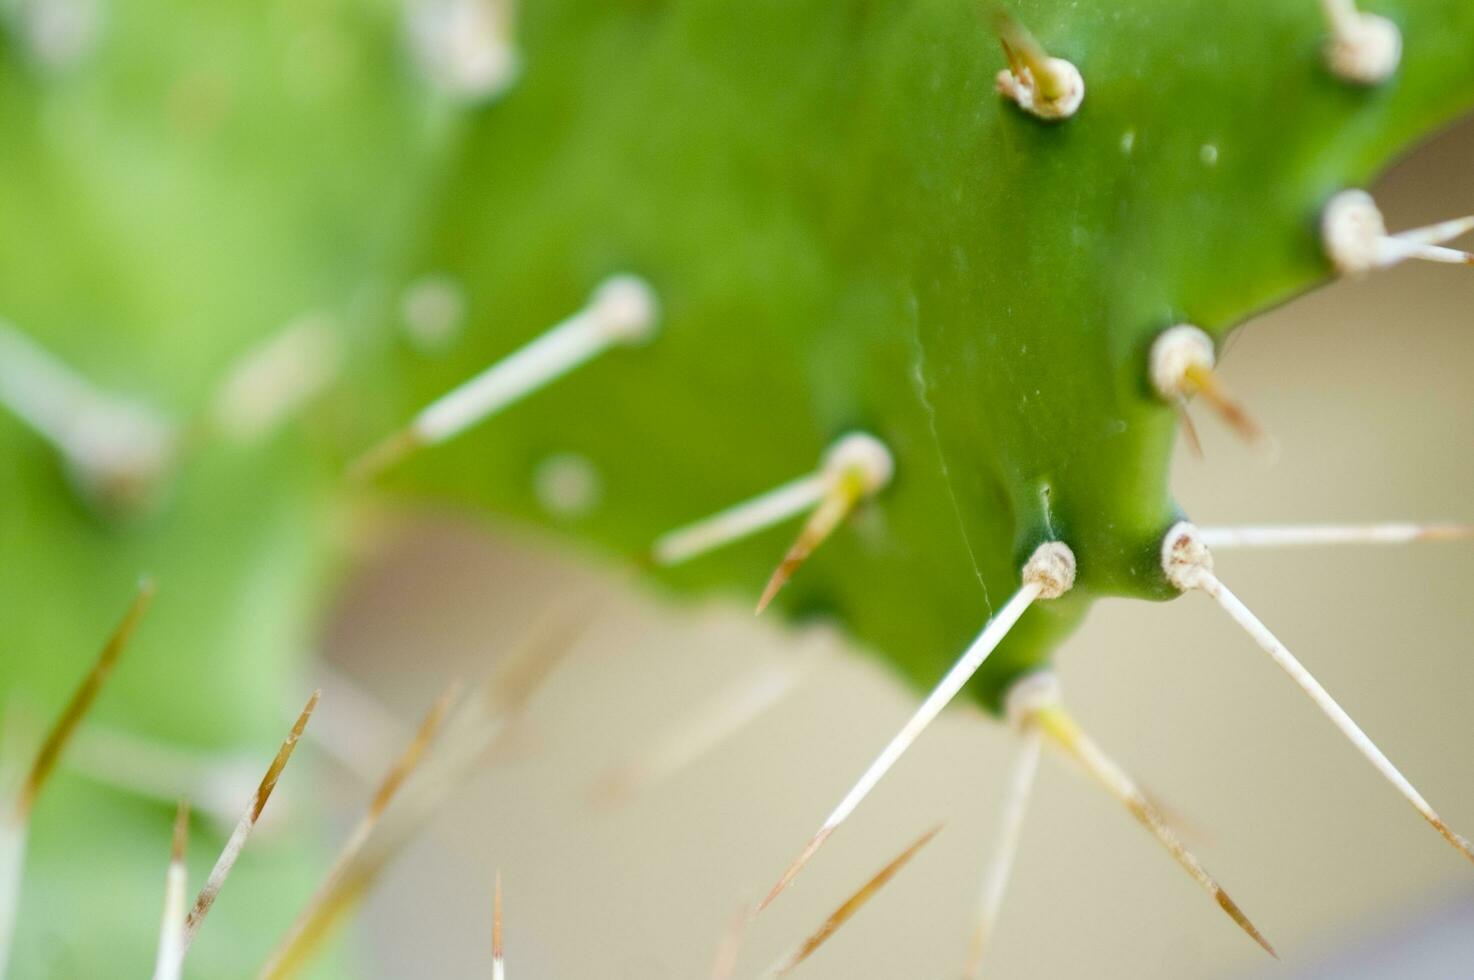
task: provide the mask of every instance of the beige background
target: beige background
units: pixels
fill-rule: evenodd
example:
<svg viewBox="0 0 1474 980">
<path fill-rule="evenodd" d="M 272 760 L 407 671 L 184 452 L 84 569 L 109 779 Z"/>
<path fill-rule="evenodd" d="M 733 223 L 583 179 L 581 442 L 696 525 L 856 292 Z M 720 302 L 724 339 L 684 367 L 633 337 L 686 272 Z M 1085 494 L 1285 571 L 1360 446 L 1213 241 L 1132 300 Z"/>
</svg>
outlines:
<svg viewBox="0 0 1474 980">
<path fill-rule="evenodd" d="M 1103 603 L 1059 657 L 1067 694 L 1079 719 L 1179 815 L 1197 852 L 1281 950 L 1286 965 L 1274 969 L 1118 807 L 1058 758 L 1046 758 L 988 975 L 1002 978 L 1307 976 L 1329 955 L 1348 957 L 1314 975 L 1409 977 L 1474 977 L 1474 958 L 1429 964 L 1437 935 L 1474 935 L 1474 873 L 1356 755 L 1266 658 L 1202 597 L 1167 604 Z M 489 897 L 496 868 L 506 875 L 509 974 L 515 980 L 703 978 L 736 906 L 768 884 L 916 702 L 875 664 L 834 651 L 796 694 L 688 773 L 613 811 L 590 802 L 599 778 L 690 705 L 764 664 L 827 645 L 823 637 L 795 638 L 734 608 L 679 609 L 641 599 L 618 603 L 537 699 L 527 724 L 382 882 L 357 936 L 372 976 L 488 976 Z M 1474 269 L 1414 265 L 1324 290 L 1252 323 L 1233 343 L 1223 371 L 1281 443 L 1278 463 L 1265 466 L 1199 409 L 1207 459 L 1180 458 L 1174 485 L 1200 523 L 1474 518 L 1474 322 Z M 1474 659 L 1470 655 L 1474 545 L 1432 545 L 1221 556 L 1221 575 L 1290 644 L 1455 826 L 1474 832 Z M 750 933 L 738 977 L 751 976 L 817 925 L 830 908 L 929 824 L 946 819 L 943 835 L 799 975 L 814 978 L 956 978 L 1015 740 L 976 714 L 957 710 L 925 737 L 803 877 Z M 570 594 L 588 573 L 444 520 L 397 538 L 354 584 L 327 642 L 332 661 L 409 720 L 452 674 L 479 677 L 549 600 Z M 1464 127 L 1402 165 L 1377 191 L 1394 229 L 1474 211 L 1474 127 Z M 366 791 L 344 783 L 342 821 Z"/>
</svg>

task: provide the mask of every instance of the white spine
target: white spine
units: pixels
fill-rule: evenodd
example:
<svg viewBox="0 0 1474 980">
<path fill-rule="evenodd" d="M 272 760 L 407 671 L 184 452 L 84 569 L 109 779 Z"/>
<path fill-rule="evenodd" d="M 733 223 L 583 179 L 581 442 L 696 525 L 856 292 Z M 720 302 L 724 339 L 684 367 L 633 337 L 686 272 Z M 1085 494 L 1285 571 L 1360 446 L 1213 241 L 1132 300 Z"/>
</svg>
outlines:
<svg viewBox="0 0 1474 980">
<path fill-rule="evenodd" d="M 1203 543 L 1212 549 L 1246 549 L 1366 544 L 1395 544 L 1469 536 L 1473 529 L 1458 525 L 1435 525 L 1412 523 L 1387 523 L 1368 525 L 1277 525 L 1203 528 L 1200 533 Z"/>
<path fill-rule="evenodd" d="M 987 624 L 974 642 L 956 662 L 913 715 L 867 769 L 858 781 L 824 822 L 820 834 L 831 831 L 848 818 L 898 760 L 962 689 L 1007 635 L 1023 614 L 1041 594 L 1043 587 L 1037 580 L 1025 583 Z"/>
<path fill-rule="evenodd" d="M 1023 733 L 1006 795 L 992 857 L 985 871 L 978 906 L 978 917 L 970 960 L 968 977 L 981 976 L 982 955 L 989 939 L 996 928 L 1007 886 L 1018 850 L 1037 773 L 1044 734 L 1036 728 L 1029 728 Z"/>
<path fill-rule="evenodd" d="M 420 412 L 413 423 L 415 433 L 425 443 L 434 444 L 443 442 L 550 382 L 562 376 L 606 350 L 613 342 L 599 327 L 599 321 L 592 313 L 585 311 L 576 314 L 442 397 Z"/>
<path fill-rule="evenodd" d="M 696 523 L 667 533 L 658 539 L 653 547 L 654 561 L 663 566 L 675 565 L 772 526 L 811 509 L 821 501 L 829 485 L 829 479 L 823 474 L 812 474 L 790 482 Z"/>
<path fill-rule="evenodd" d="M 1300 688 L 1350 742 L 1428 821 L 1438 824 L 1442 822 L 1425 799 L 1339 704 L 1273 633 L 1209 570 L 1200 574 L 1198 587 L 1214 599 L 1251 637 Z"/>
<path fill-rule="evenodd" d="M 0 400 L 45 439 L 67 455 L 75 455 L 76 430 L 80 420 L 101 400 L 93 388 L 62 363 L 8 324 L 0 322 Z"/>
<path fill-rule="evenodd" d="M 27 823 L 24 818 L 15 813 L 13 803 L 5 801 L 4 812 L 0 817 L 0 980 L 7 975 L 24 867 L 27 837 Z"/>
<path fill-rule="evenodd" d="M 440 443 L 575 369 L 613 346 L 641 342 L 653 334 L 658 314 L 657 300 L 648 285 L 636 277 L 621 274 L 603 282 L 583 309 L 426 407 L 416 417 L 411 427 L 418 440 L 427 444 Z"/>
<path fill-rule="evenodd" d="M 153 980 L 177 980 L 181 977 L 185 945 L 185 924 L 187 893 L 187 867 L 184 862 L 171 862 L 167 874 L 165 903 Z"/>
</svg>

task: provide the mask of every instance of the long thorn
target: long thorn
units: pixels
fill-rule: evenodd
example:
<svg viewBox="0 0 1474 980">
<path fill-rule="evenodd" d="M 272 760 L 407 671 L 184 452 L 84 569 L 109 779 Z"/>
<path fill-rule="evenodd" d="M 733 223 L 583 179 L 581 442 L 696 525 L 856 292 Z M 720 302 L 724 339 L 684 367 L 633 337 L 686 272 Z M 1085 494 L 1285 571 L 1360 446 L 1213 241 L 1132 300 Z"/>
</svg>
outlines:
<svg viewBox="0 0 1474 980">
<path fill-rule="evenodd" d="M 996 927 L 1004 896 L 1018 848 L 1037 772 L 1043 737 L 1036 727 L 1030 726 L 1023 734 L 1004 802 L 998 834 L 985 874 L 979 900 L 977 921 L 970 943 L 969 954 L 964 976 L 970 980 L 981 977 L 984 952 Z"/>
<path fill-rule="evenodd" d="M 654 743 L 628 764 L 615 771 L 601 783 L 596 796 L 607 804 L 620 803 L 642 790 L 669 779 L 702 758 L 744 729 L 796 687 L 805 671 L 787 664 L 763 669 L 702 703 L 663 732 Z"/>
<path fill-rule="evenodd" d="M 1394 237 L 1403 242 L 1415 245 L 1441 245 L 1474 230 L 1474 214 L 1396 233 Z"/>
<path fill-rule="evenodd" d="M 187 800 L 181 798 L 178 804 L 172 839 L 171 858 L 166 877 L 165 897 L 153 980 L 180 980 L 185 952 L 185 933 L 187 890 L 187 868 L 185 857 L 189 823 L 189 806 Z"/>
<path fill-rule="evenodd" d="M 737 910 L 724 933 L 714 958 L 711 974 L 711 980 L 732 980 L 735 974 L 744 936 L 752 918 L 751 909 L 744 903 Z"/>
<path fill-rule="evenodd" d="M 1466 265 L 1474 265 L 1474 253 L 1437 245 L 1410 244 L 1405 246 L 1406 257 L 1445 264 Z"/>
<path fill-rule="evenodd" d="M 1334 545 L 1399 544 L 1421 541 L 1443 541 L 1474 538 L 1474 525 L 1460 524 L 1424 524 L 1401 522 L 1393 523 L 1358 525 L 1275 525 L 1204 528 L 1200 531 L 1204 544 L 1213 549 L 1246 549 Z"/>
<path fill-rule="evenodd" d="M 495 880 L 493 907 L 492 938 L 492 949 L 493 961 L 492 974 L 493 980 L 505 980 L 505 971 L 502 926 L 503 922 L 502 913 L 503 903 L 502 880 L 501 872 L 497 871 Z"/>
<path fill-rule="evenodd" d="M 1349 189 L 1336 194 L 1327 204 L 1322 216 L 1322 241 L 1328 256 L 1339 272 L 1346 275 L 1358 276 L 1414 259 L 1454 264 L 1474 264 L 1474 254 L 1446 247 L 1442 244 L 1474 229 L 1474 216 L 1455 219 L 1394 234 L 1387 233 L 1383 215 L 1370 195 L 1360 189 Z"/>
<path fill-rule="evenodd" d="M 872 877 L 834 911 L 817 930 L 799 945 L 792 953 L 769 970 L 767 977 L 776 978 L 786 975 L 808 958 L 844 925 L 914 858 L 916 854 L 936 836 L 943 827 L 939 824 L 926 832 Z"/>
<path fill-rule="evenodd" d="M 1025 568 L 1021 587 L 986 625 L 979 635 L 857 781 L 755 910 L 760 913 L 788 887 L 834 831 L 846 820 L 906 751 L 967 683 L 1037 598 L 1058 596 L 1074 584 L 1074 559 L 1068 548 L 1056 541 L 1040 546 Z"/>
<path fill-rule="evenodd" d="M 1185 370 L 1184 377 L 1190 387 L 1203 396 L 1226 423 L 1248 442 L 1262 444 L 1266 438 L 1262 427 L 1252 416 L 1242 402 L 1237 399 L 1211 368 L 1192 364 Z"/>
<path fill-rule="evenodd" d="M 394 758 L 413 735 L 413 727 L 406 724 L 374 694 L 363 688 L 355 679 L 325 663 L 316 665 L 312 675 L 335 709 L 310 728 L 307 737 L 365 786 L 374 786 L 382 779 L 385 759 Z"/>
<path fill-rule="evenodd" d="M 349 479 L 360 482 L 366 482 L 395 467 L 429 443 L 410 427 L 394 433 L 374 445 L 351 464 L 348 473 Z"/>
<path fill-rule="evenodd" d="M 1394 23 L 1386 18 L 1358 11 L 1353 0 L 1322 0 L 1322 6 L 1331 31 L 1331 38 L 1325 53 L 1328 67 L 1333 74 L 1345 81 L 1363 85 L 1373 85 L 1384 81 L 1394 73 L 1399 63 L 1402 45 L 1400 32 Z"/>
<path fill-rule="evenodd" d="M 54 769 L 61 754 L 108 678 L 155 594 L 155 586 L 151 579 L 144 579 L 139 583 L 135 597 L 126 613 L 103 647 L 96 661 L 75 692 L 43 743 L 22 784 L 15 802 L 16 813 L 23 823 L 28 817 L 36 798 Z"/>
<path fill-rule="evenodd" d="M 655 564 L 665 566 L 679 564 L 767 528 L 818 506 L 815 512 L 769 583 L 757 611 L 762 611 L 788 578 L 859 502 L 880 492 L 894 476 L 895 462 L 890 450 L 880 439 L 866 432 L 853 432 L 840 437 L 825 451 L 819 470 L 789 482 L 697 522 L 664 534 L 653 545 L 650 557 Z"/>
<path fill-rule="evenodd" d="M 188 748 L 91 721 L 80 725 L 61 762 L 70 771 L 98 784 L 159 803 L 176 802 L 181 794 L 190 797 L 192 811 L 228 834 L 239 818 L 240 800 L 257 784 L 260 774 L 258 761 L 236 752 L 228 753 Z"/>
<path fill-rule="evenodd" d="M 1214 599 L 1302 690 L 1333 724 L 1372 765 L 1418 812 L 1446 840 L 1470 861 L 1474 863 L 1474 849 L 1468 840 L 1451 829 L 1412 784 L 1278 638 L 1207 568 L 1199 567 L 1195 574 L 1196 587 Z"/>
<path fill-rule="evenodd" d="M 266 772 L 218 858 L 187 917 L 184 946 L 188 950 L 251 834 L 299 740 L 321 696 L 321 691 L 313 691 Z"/>
<path fill-rule="evenodd" d="M 801 530 L 798 536 L 768 580 L 755 609 L 756 615 L 761 615 L 794 574 L 813 553 L 846 519 L 863 497 L 863 486 L 855 479 L 843 479 L 829 491 Z"/>
<path fill-rule="evenodd" d="M 76 419 L 84 416 L 107 397 L 73 369 L 6 322 L 0 320 L 0 401 L 57 451 L 70 456 L 74 451 Z"/>
<path fill-rule="evenodd" d="M 419 412 L 409 426 L 378 444 L 353 465 L 350 474 L 359 479 L 371 478 L 401 460 L 416 449 L 445 442 L 619 344 L 641 343 L 655 332 L 659 305 L 649 285 L 635 276 L 614 276 L 599 286 L 586 306 L 537 338 L 449 392 Z"/>
<path fill-rule="evenodd" d="M 339 922 L 353 909 L 374 884 L 379 873 L 426 823 L 439 805 L 465 783 L 475 764 L 525 709 L 529 700 L 573 648 L 586 620 L 568 615 L 566 609 L 587 609 L 588 601 L 563 603 L 533 629 L 532 639 L 518 646 L 446 720 L 433 752 L 427 754 L 350 860 L 315 896 L 257 976 L 259 980 L 276 980 L 293 975 L 309 961 Z"/>
<path fill-rule="evenodd" d="M 827 483 L 821 474 L 814 473 L 785 484 L 699 521 L 666 533 L 657 539 L 651 550 L 651 558 L 658 566 L 674 566 L 765 529 L 808 510 L 823 499 Z"/>
<path fill-rule="evenodd" d="M 825 486 L 823 499 L 769 580 L 756 607 L 756 613 L 760 615 L 796 571 L 862 501 L 877 494 L 887 486 L 894 475 L 895 461 L 888 447 L 879 439 L 867 433 L 857 432 L 842 437 L 825 454 L 822 470 Z"/>
<path fill-rule="evenodd" d="M 432 705 L 412 739 L 392 764 L 377 788 L 365 812 L 343 845 L 319 887 L 282 939 L 261 972 L 265 976 L 287 975 L 288 958 L 302 941 L 311 923 L 318 919 L 320 910 L 341 883 L 348 868 L 363 848 L 381 817 L 408 778 L 418 766 L 438 733 L 448 713 L 459 697 L 461 686 L 458 681 L 450 684 Z"/>
<path fill-rule="evenodd" d="M 1060 747 L 1102 785 L 1149 831 L 1183 869 L 1211 895 L 1220 907 L 1239 927 L 1272 956 L 1278 957 L 1271 945 L 1215 880 L 1180 842 L 1159 812 L 1125 772 L 1090 739 L 1060 706 L 1039 707 L 1034 713 L 1034 722 Z"/>
<path fill-rule="evenodd" d="M 922 703 L 918 709 L 870 765 L 826 819 L 804 849 L 786 870 L 755 911 L 760 913 L 788 887 L 838 827 L 847 819 L 920 735 L 951 701 L 1003 639 L 1039 594 L 1039 586 L 1027 582 L 987 625 L 979 636 Z"/>
<path fill-rule="evenodd" d="M 24 871 L 29 827 L 29 820 L 21 820 L 12 805 L 0 805 L 0 980 L 4 978 L 7 972 Z M 24 766 L 28 763 L 32 732 L 13 704 L 4 717 L 4 730 L 0 734 L 0 787 L 8 794 L 11 787 L 17 784 Z"/>
<path fill-rule="evenodd" d="M 358 831 L 350 837 L 350 843 L 366 837 L 373 824 L 388 806 L 409 776 L 417 767 L 441 728 L 449 711 L 459 700 L 462 688 L 461 682 L 457 680 L 451 682 L 432 705 L 410 743 L 395 761 L 377 789 Z"/>
</svg>

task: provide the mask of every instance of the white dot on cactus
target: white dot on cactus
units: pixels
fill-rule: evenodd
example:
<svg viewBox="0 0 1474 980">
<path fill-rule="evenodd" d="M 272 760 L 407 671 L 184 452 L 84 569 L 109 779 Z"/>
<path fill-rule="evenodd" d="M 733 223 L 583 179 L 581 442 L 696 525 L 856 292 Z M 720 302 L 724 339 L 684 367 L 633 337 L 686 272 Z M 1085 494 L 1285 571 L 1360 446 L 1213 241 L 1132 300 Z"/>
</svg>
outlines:
<svg viewBox="0 0 1474 980">
<path fill-rule="evenodd" d="M 892 479 L 895 469 L 894 457 L 887 446 L 879 439 L 867 433 L 858 432 L 845 435 L 827 450 L 823 462 L 824 471 L 833 479 L 840 479 L 846 473 L 852 473 L 862 481 L 864 494 L 873 494 L 884 488 Z"/>
<path fill-rule="evenodd" d="M 994 11 L 994 27 L 1009 66 L 997 74 L 995 84 L 997 91 L 1024 111 L 1046 121 L 1056 121 L 1071 118 L 1078 110 L 1086 93 L 1084 79 L 1077 67 L 1065 59 L 1050 56 L 1025 26 L 999 6 Z"/>
<path fill-rule="evenodd" d="M 1215 363 L 1215 347 L 1210 337 L 1195 325 L 1179 324 L 1162 332 L 1153 343 L 1149 358 L 1149 375 L 1153 388 L 1162 399 L 1170 401 L 1192 394 L 1193 388 L 1189 378 L 1193 370 L 1211 371 Z"/>
<path fill-rule="evenodd" d="M 1149 352 L 1148 376 L 1153 388 L 1161 399 L 1176 406 L 1187 421 L 1186 400 L 1196 394 L 1204 397 L 1217 414 L 1248 442 L 1270 457 L 1277 451 L 1274 442 L 1214 372 L 1215 352 L 1213 341 L 1198 327 L 1188 324 L 1179 324 L 1164 331 L 1156 338 Z"/>
<path fill-rule="evenodd" d="M 455 342 L 463 327 L 467 305 L 463 290 L 458 282 L 448 275 L 434 274 L 417 279 L 406 288 L 400 299 L 400 314 L 405 336 L 416 349 L 426 353 L 443 351 Z"/>
<path fill-rule="evenodd" d="M 102 25 L 102 14 L 98 0 L 30 0 L 16 5 L 13 16 L 19 33 L 32 59 L 44 68 L 60 71 L 76 65 L 95 49 Z"/>
<path fill-rule="evenodd" d="M 996 87 L 999 93 L 1014 102 L 1023 110 L 1041 119 L 1052 121 L 1067 119 L 1077 113 L 1085 94 L 1085 83 L 1078 69 L 1071 62 L 1058 58 L 1048 58 L 1045 63 L 1062 93 L 1053 98 L 1046 98 L 1041 91 L 1041 85 L 1028 67 L 1016 74 L 1008 70 L 1000 71 L 996 78 Z"/>
<path fill-rule="evenodd" d="M 659 319 L 659 302 L 651 286 L 640 277 L 622 273 L 608 279 L 597 288 L 590 305 L 590 310 L 596 317 L 610 339 L 623 343 L 641 343 L 654 335 Z"/>
<path fill-rule="evenodd" d="M 408 29 L 418 61 L 427 78 L 449 97 L 468 102 L 482 102 L 499 96 L 514 82 L 520 69 L 520 62 L 512 40 L 513 0 L 411 0 Z"/>
<path fill-rule="evenodd" d="M 603 499 L 603 480 L 595 464 L 586 457 L 575 453 L 558 453 L 548 457 L 537 466 L 533 478 L 535 495 L 543 509 L 555 517 L 574 518 L 585 516 L 597 508 Z"/>
<path fill-rule="evenodd" d="M 1447 247 L 1442 244 L 1474 230 L 1474 216 L 1467 216 L 1394 234 L 1388 234 L 1382 214 L 1370 195 L 1358 189 L 1349 189 L 1336 194 L 1327 204 L 1322 214 L 1321 225 L 1322 242 L 1328 257 L 1341 275 L 1356 276 L 1414 259 L 1452 264 L 1474 265 L 1474 254 Z"/>
<path fill-rule="evenodd" d="M 226 434 L 240 441 L 250 441 L 264 437 L 288 420 L 335 379 L 342 362 L 342 329 L 335 317 L 318 311 L 295 316 L 286 326 L 243 355 L 231 367 L 216 392 L 213 409 L 216 424 Z"/>
<path fill-rule="evenodd" d="M 1219 156 L 1218 148 L 1213 144 L 1204 144 L 1200 149 L 1199 154 L 1201 162 L 1208 167 L 1212 167 L 1217 164 Z"/>
<path fill-rule="evenodd" d="M 1396 70 L 1400 61 L 1402 42 L 1399 29 L 1387 18 L 1357 11 L 1352 0 L 1330 0 L 1327 7 L 1331 21 L 1332 37 L 1326 48 L 1326 62 L 1332 73 L 1343 80 L 1359 85 L 1376 85 L 1388 79 Z"/>
<path fill-rule="evenodd" d="M 1370 195 L 1358 188 L 1338 193 L 1327 205 L 1322 216 L 1322 238 L 1327 253 L 1332 262 L 1343 275 L 1361 275 L 1381 265 L 1378 252 L 1378 243 L 1387 237 L 1384 219 Z"/>
<path fill-rule="evenodd" d="M 1120 141 L 1120 146 L 1122 153 L 1129 156 L 1133 153 L 1136 139 L 1136 131 L 1133 129 L 1129 129 L 1122 134 Z"/>
</svg>

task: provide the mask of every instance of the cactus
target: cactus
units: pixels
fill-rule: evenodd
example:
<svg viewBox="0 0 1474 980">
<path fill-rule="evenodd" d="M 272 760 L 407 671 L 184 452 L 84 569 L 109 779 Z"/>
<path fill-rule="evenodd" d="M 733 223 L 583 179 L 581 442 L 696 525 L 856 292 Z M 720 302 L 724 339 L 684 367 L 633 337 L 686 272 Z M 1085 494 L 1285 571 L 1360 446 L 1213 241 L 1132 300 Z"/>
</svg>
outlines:
<svg viewBox="0 0 1474 980">
<path fill-rule="evenodd" d="M 1201 394 L 1244 432 L 1256 430 L 1211 369 L 1225 336 L 1249 316 L 1328 279 L 1411 258 L 1463 261 L 1440 243 L 1463 225 L 1392 237 L 1359 187 L 1407 147 L 1474 104 L 1474 9 L 1459 0 L 1385 0 L 1376 18 L 1342 2 L 1019 2 L 1007 13 L 961 1 L 549 2 L 514 11 L 509 0 L 414 0 L 405 8 L 320 1 L 180 10 L 158 2 L 106 13 L 82 0 L 31 0 L 11 6 L 0 54 L 0 371 L 0 489 L 0 620 L 8 625 L 0 682 L 9 702 L 57 703 L 138 573 L 156 574 L 164 592 L 95 717 L 100 724 L 201 749 L 275 740 L 294 676 L 364 510 L 378 501 L 444 502 L 543 526 L 673 592 L 761 597 L 791 618 L 824 616 L 922 690 L 949 678 L 930 714 L 960 691 L 998 715 L 1100 596 L 1163 600 L 1195 588 L 1232 603 L 1166 485 L 1182 401 Z M 66 954 L 83 974 L 146 968 L 160 867 L 130 847 L 168 812 L 64 779 L 38 813 L 14 960 L 18 972 L 48 963 L 39 910 L 76 902 L 89 924 Z M 232 950 L 266 950 L 282 924 L 222 908 L 191 966 L 203 975 L 240 972 Z M 1052 703 L 1033 704 L 1039 725 L 1088 761 L 1090 750 Z M 305 873 L 285 860 L 256 886 L 299 894 Z M 732 506 L 758 498 L 753 533 L 731 534 Z M 670 531 L 693 527 L 706 536 L 672 558 Z"/>
</svg>

